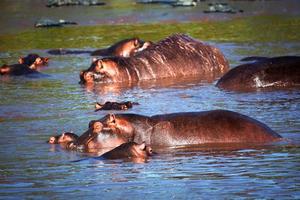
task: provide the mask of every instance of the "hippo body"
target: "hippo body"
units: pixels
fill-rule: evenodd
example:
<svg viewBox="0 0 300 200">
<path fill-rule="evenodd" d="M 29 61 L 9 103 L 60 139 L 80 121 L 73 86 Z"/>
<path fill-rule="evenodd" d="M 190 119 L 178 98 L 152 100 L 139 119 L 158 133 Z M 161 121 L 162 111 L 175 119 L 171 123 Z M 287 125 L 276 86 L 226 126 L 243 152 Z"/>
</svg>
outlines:
<svg viewBox="0 0 300 200">
<path fill-rule="evenodd" d="M 141 40 L 138 38 L 129 38 L 120 41 L 107 48 L 99 49 L 94 51 L 86 50 L 78 50 L 58 49 L 53 49 L 48 51 L 49 54 L 54 55 L 78 54 L 89 54 L 92 56 L 110 57 L 113 56 L 125 57 L 129 57 L 140 51 L 141 51 L 148 47 L 146 45 L 150 42 L 145 42 Z"/>
<path fill-rule="evenodd" d="M 7 75 L 18 76 L 32 74 L 38 74 L 39 72 L 34 69 L 31 69 L 28 65 L 24 64 L 14 64 L 12 65 L 4 65 L 1 67 L 0 68 L 0 74 L 3 75 Z"/>
<path fill-rule="evenodd" d="M 268 58 L 260 59 L 256 62 L 240 65 L 232 69 L 228 72 L 217 82 L 216 86 L 222 89 L 228 90 L 239 91 L 250 91 L 255 90 L 261 88 L 281 88 L 300 87 L 300 56 L 284 56 L 280 57 Z"/>
<path fill-rule="evenodd" d="M 175 34 L 157 43 L 152 44 L 146 49 L 138 53 L 134 56 L 126 58 L 114 57 L 101 59 L 94 61 L 89 69 L 84 71 L 85 72 L 91 71 L 99 74 L 103 76 L 102 78 L 98 78 L 96 82 L 135 82 L 145 80 L 187 77 L 195 77 L 204 80 L 211 80 L 225 73 L 229 69 L 227 61 L 219 49 L 203 43 L 186 35 L 179 34 Z M 85 74 L 81 73 L 81 77 Z"/>
<path fill-rule="evenodd" d="M 128 139 L 128 141 L 133 141 L 139 143 L 145 141 L 147 145 L 156 146 L 177 146 L 194 145 L 214 143 L 264 143 L 273 142 L 278 140 L 282 137 L 264 124 L 254 119 L 235 112 L 224 110 L 212 110 L 214 111 L 197 112 L 177 113 L 162 115 L 157 115 L 150 117 L 133 114 L 128 114 L 108 115 L 99 120 L 90 122 L 90 126 L 97 121 L 101 121 L 105 127 L 109 128 L 117 134 Z"/>
<path fill-rule="evenodd" d="M 129 143 L 124 143 L 117 147 L 105 153 L 99 157 L 97 158 L 100 159 L 120 159 L 125 158 L 129 159 L 134 158 L 146 159 L 150 156 L 152 155 L 152 151 L 151 147 L 145 145 L 145 143 L 138 144 L 134 142 L 127 142 Z"/>
<path fill-rule="evenodd" d="M 132 108 L 133 105 L 138 105 L 138 103 L 133 102 L 129 101 L 119 102 L 112 102 L 108 101 L 103 104 L 101 104 L 97 102 L 95 106 L 95 111 L 104 110 L 126 110 Z"/>
</svg>

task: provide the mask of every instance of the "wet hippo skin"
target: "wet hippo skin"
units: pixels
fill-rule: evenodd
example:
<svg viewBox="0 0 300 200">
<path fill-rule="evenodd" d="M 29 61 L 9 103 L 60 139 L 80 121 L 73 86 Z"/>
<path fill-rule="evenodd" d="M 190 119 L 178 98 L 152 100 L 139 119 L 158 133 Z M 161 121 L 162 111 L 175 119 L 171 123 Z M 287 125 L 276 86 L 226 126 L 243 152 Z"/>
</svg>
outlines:
<svg viewBox="0 0 300 200">
<path fill-rule="evenodd" d="M 14 64 L 12 65 L 4 65 L 0 67 L 0 75 L 4 75 L 19 76 L 23 75 L 34 74 L 34 73 L 38 74 L 39 72 L 34 69 L 31 69 L 28 65 L 22 64 Z"/>
<path fill-rule="evenodd" d="M 124 143 L 108 152 L 105 153 L 99 157 L 97 158 L 100 159 L 104 158 L 106 159 L 110 159 L 135 158 L 147 159 L 148 157 L 152 155 L 152 151 L 151 147 L 147 146 L 146 145 L 144 142 L 140 144 L 138 144 L 134 142 L 127 142 L 129 143 Z"/>
<path fill-rule="evenodd" d="M 189 145 L 215 143 L 256 143 L 254 144 L 272 142 L 280 140 L 281 136 L 272 130 L 266 125 L 252 118 L 235 112 L 224 110 L 211 110 L 213 111 L 197 112 L 177 113 L 161 115 L 156 115 L 151 117 L 134 114 L 127 114 L 107 115 L 99 120 L 91 121 L 90 123 L 90 127 L 99 122 L 103 123 L 104 127 L 122 138 L 127 138 L 127 141 L 133 141 L 139 143 L 145 141 L 147 145 L 156 146 L 166 146 Z"/>
<path fill-rule="evenodd" d="M 283 57 L 266 58 L 262 58 L 255 62 L 246 64 L 240 65 L 232 69 L 228 72 L 217 82 L 216 86 L 222 89 L 236 91 L 254 91 L 261 88 L 267 88 L 276 89 L 296 87 L 300 87 L 300 56 L 281 56 Z"/>
<path fill-rule="evenodd" d="M 159 42 L 150 45 L 149 47 L 133 56 L 128 58 L 114 57 L 104 58 L 93 61 L 90 67 L 86 70 L 82 71 L 80 75 L 81 83 L 85 83 L 84 74 L 89 72 L 100 75 L 93 79 L 96 82 L 127 82 L 134 83 L 142 80 L 146 80 L 170 78 L 191 77 L 200 78 L 204 80 L 211 80 L 224 74 L 229 69 L 227 60 L 218 48 L 205 44 L 186 35 L 180 34 L 175 34 Z"/>
</svg>

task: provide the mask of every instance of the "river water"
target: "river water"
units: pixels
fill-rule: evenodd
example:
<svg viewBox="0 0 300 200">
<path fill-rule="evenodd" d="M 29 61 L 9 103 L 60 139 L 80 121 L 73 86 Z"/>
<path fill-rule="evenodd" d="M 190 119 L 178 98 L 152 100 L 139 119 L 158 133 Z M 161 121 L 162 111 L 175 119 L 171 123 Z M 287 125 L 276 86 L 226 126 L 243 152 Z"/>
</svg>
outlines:
<svg viewBox="0 0 300 200">
<path fill-rule="evenodd" d="M 241 93 L 222 91 L 215 87 L 213 83 L 190 80 L 141 83 L 132 87 L 105 85 L 88 88 L 78 84 L 79 79 L 78 74 L 80 70 L 89 67 L 92 58 L 86 55 L 67 55 L 65 56 L 52 56 L 49 65 L 42 70 L 44 77 L 0 77 L 0 182 L 0 199 L 66 199 L 70 198 L 83 199 L 139 199 L 143 198 L 152 199 L 300 199 L 300 90 L 260 91 L 249 93 Z M 153 149 L 159 153 L 143 163 L 104 160 L 98 161 L 92 159 L 81 162 L 70 162 L 91 156 L 83 153 L 66 151 L 57 146 L 47 144 L 46 140 L 51 136 L 66 131 L 73 131 L 79 135 L 87 129 L 90 120 L 101 118 L 109 111 L 94 112 L 94 103 L 108 101 L 124 101 L 126 100 L 140 103 L 127 112 L 149 115 L 161 114 L 173 112 L 202 111 L 216 109 L 225 109 L 236 111 L 262 121 L 286 139 L 285 143 L 272 145 L 239 147 L 235 146 L 179 148 Z M 246 43 L 219 43 L 207 41 L 213 45 L 219 47 L 233 67 L 240 64 L 240 59 L 248 55 L 278 56 L 283 55 L 300 55 L 300 42 Z M 13 64 L 19 56 L 34 52 L 47 56 L 46 50 L 28 50 L 5 53 L 1 53 L 0 60 Z"/>
</svg>

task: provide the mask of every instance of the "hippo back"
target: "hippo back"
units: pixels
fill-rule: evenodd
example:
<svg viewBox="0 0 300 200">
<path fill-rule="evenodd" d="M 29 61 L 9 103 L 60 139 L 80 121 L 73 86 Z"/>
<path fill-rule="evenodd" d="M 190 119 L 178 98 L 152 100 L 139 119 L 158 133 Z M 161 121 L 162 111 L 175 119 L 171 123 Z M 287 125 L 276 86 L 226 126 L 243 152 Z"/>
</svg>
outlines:
<svg viewBox="0 0 300 200">
<path fill-rule="evenodd" d="M 172 114 L 151 116 L 151 118 L 155 125 L 151 138 L 151 145 L 155 144 L 164 146 L 165 145 L 173 146 L 174 145 L 185 145 L 211 143 L 260 143 L 271 142 L 277 140 L 282 137 L 272 130 L 266 125 L 252 118 L 235 112 L 224 110 L 211 110 L 213 111 L 199 112 L 176 113 Z"/>
<path fill-rule="evenodd" d="M 274 87 L 272 88 L 295 87 L 300 87 L 300 57 L 296 56 L 281 56 L 283 57 L 266 58 L 253 63 L 244 64 L 236 67 L 232 69 L 227 73 L 217 82 L 216 86 L 223 89 L 232 90 L 250 90 L 258 88 L 267 88 Z"/>
<path fill-rule="evenodd" d="M 209 79 L 210 80 L 225 73 L 229 69 L 228 62 L 220 51 L 220 50 L 212 46 L 205 44 L 186 35 L 180 34 L 175 34 L 152 45 L 143 51 L 132 57 L 124 59 L 124 63 L 123 65 L 127 67 L 129 71 L 134 71 L 139 80 L 156 79 L 169 78 L 176 77 L 193 76 L 201 78 L 205 80 Z"/>
</svg>

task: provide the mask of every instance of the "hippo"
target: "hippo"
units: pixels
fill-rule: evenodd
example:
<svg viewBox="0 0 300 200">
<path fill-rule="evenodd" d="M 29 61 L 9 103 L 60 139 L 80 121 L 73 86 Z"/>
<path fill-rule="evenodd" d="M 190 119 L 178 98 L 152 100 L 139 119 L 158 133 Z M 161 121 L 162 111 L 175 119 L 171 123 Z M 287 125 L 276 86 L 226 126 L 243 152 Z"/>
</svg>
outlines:
<svg viewBox="0 0 300 200">
<path fill-rule="evenodd" d="M 110 132 L 115 133 L 114 137 L 118 136 L 124 139 L 128 142 L 133 141 L 137 143 L 141 143 L 145 141 L 146 145 L 166 147 L 195 145 L 210 144 L 227 144 L 231 143 L 240 144 L 262 144 L 280 141 L 282 137 L 266 125 L 254 119 L 236 112 L 225 110 L 211 110 L 213 111 L 193 112 L 171 113 L 172 114 L 155 115 L 150 117 L 136 114 L 110 114 L 98 120 L 91 121 L 89 126 L 93 127 L 95 123 L 101 122 L 106 130 L 110 130 Z M 97 142 L 104 146 L 107 142 L 98 140 Z M 89 130 L 85 134 L 91 131 Z"/>
<path fill-rule="evenodd" d="M 117 147 L 101 155 L 98 159 L 122 159 L 126 158 L 129 159 L 135 158 L 142 159 L 146 159 L 153 154 L 153 151 L 151 147 L 146 145 L 145 142 L 139 144 L 135 142 L 127 142 L 129 143 L 124 143 Z"/>
<path fill-rule="evenodd" d="M 76 54 L 89 54 L 92 56 L 98 56 L 105 57 L 114 56 L 125 57 L 129 57 L 133 55 L 138 52 L 142 51 L 149 47 L 152 43 L 151 41 L 147 41 L 145 42 L 136 37 L 134 38 L 130 38 L 122 40 L 118 42 L 107 48 L 95 50 L 96 51 L 82 50 L 75 50 L 57 49 L 49 50 L 48 53 L 54 55 Z"/>
<path fill-rule="evenodd" d="M 37 54 L 29 54 L 25 57 L 20 57 L 19 60 L 19 64 L 23 64 L 27 65 L 32 69 L 37 69 L 37 68 L 48 64 L 49 60 L 50 59 L 46 57 L 42 57 Z"/>
<path fill-rule="evenodd" d="M 52 136 L 51 136 L 48 141 L 49 144 L 56 144 L 67 143 L 76 141 L 78 138 L 79 137 L 75 134 L 70 132 L 65 132 L 60 135 Z"/>
<path fill-rule="evenodd" d="M 9 75 L 16 76 L 32 74 L 38 74 L 39 72 L 35 69 L 29 68 L 31 67 L 25 64 L 19 64 L 7 65 L 5 64 L 0 67 L 0 75 Z"/>
<path fill-rule="evenodd" d="M 85 73 L 91 72 L 98 75 L 93 77 L 95 82 L 107 83 L 112 82 L 124 82 L 135 83 L 139 81 L 147 80 L 171 78 L 192 77 L 199 78 L 203 80 L 212 80 L 228 71 L 229 67 L 228 62 L 220 50 L 212 46 L 205 44 L 186 35 L 182 34 L 175 34 L 165 39 L 151 45 L 146 49 L 131 57 L 126 58 L 122 57 L 108 57 L 94 60 L 91 65 L 87 70 L 81 71 L 80 75 L 81 83 L 85 83 Z"/>
<path fill-rule="evenodd" d="M 67 146 L 66 148 L 72 150 L 84 151 L 89 152 L 94 152 L 100 150 L 98 149 L 102 149 L 103 154 L 104 153 L 124 143 L 129 142 L 129 140 L 123 136 L 119 134 L 116 134 L 116 132 L 113 132 L 109 129 L 105 129 L 103 128 L 103 124 L 100 122 L 96 122 L 91 126 L 90 127 L 88 131 L 87 131 L 83 134 L 75 141 L 70 142 Z"/>
<path fill-rule="evenodd" d="M 254 62 L 240 65 L 232 69 L 228 72 L 217 82 L 216 86 L 222 89 L 233 91 L 254 91 L 258 89 L 265 88 L 279 89 L 283 88 L 300 87 L 300 56 L 280 56 L 282 57 L 265 58 L 261 58 Z"/>
<path fill-rule="evenodd" d="M 112 102 L 108 101 L 103 104 L 101 104 L 97 102 L 95 105 L 95 112 L 101 110 L 126 110 L 130 108 L 132 108 L 133 105 L 138 105 L 138 103 L 133 102 L 129 101 L 121 102 Z"/>
</svg>

